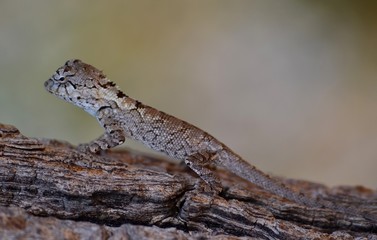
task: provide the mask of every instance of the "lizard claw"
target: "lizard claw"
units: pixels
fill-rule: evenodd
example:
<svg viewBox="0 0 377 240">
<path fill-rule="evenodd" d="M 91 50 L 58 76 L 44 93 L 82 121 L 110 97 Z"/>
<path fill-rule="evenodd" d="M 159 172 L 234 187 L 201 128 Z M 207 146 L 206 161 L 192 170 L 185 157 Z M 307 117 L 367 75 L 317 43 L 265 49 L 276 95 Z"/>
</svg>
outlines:
<svg viewBox="0 0 377 240">
<path fill-rule="evenodd" d="M 100 151 L 101 149 L 99 145 L 94 143 L 92 144 L 79 144 L 77 148 L 80 152 L 85 152 L 96 153 Z"/>
<path fill-rule="evenodd" d="M 212 193 L 214 195 L 218 195 L 221 191 L 222 193 L 222 188 L 220 184 L 219 183 L 215 184 L 209 184 L 200 179 L 198 183 L 198 189 L 203 192 Z"/>
</svg>

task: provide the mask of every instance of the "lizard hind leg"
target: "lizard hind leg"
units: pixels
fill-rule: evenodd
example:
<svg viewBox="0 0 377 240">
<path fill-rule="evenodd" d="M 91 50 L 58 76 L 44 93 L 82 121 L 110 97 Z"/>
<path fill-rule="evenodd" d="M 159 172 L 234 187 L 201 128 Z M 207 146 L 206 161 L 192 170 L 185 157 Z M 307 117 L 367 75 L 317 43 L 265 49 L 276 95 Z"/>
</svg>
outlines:
<svg viewBox="0 0 377 240">
<path fill-rule="evenodd" d="M 213 160 L 217 156 L 216 153 L 203 152 L 199 152 L 192 155 L 188 156 L 185 160 L 186 165 L 196 173 L 204 182 L 210 186 L 211 190 L 215 192 L 216 194 L 222 191 L 222 187 L 220 183 L 220 180 L 214 175 L 212 170 L 208 168 L 210 164 Z"/>
</svg>

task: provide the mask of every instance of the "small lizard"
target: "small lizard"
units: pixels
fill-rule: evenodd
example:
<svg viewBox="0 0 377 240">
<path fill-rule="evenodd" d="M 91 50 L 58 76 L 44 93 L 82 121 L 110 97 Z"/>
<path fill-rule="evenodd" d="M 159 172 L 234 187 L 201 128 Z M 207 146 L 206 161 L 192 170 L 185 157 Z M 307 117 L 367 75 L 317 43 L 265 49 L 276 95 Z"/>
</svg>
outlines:
<svg viewBox="0 0 377 240">
<path fill-rule="evenodd" d="M 261 187 L 266 190 L 300 204 L 311 207 L 327 207 L 335 210 L 348 211 L 350 210 L 325 201 L 318 202 L 298 192 L 293 191 L 283 184 L 264 173 L 248 163 L 224 144 L 206 132 L 184 121 L 142 103 L 126 95 L 97 68 L 76 59 L 67 61 L 62 67 L 58 68 L 51 78 L 44 83 L 46 89 L 54 95 L 83 109 L 95 117 L 105 130 L 104 134 L 97 139 L 89 143 L 79 145 L 79 149 L 95 153 L 124 143 L 127 138 L 138 141 L 154 150 L 165 153 L 169 156 L 183 161 L 203 180 L 210 185 L 213 191 L 218 192 L 222 190 L 219 181 L 207 166 L 211 164 L 222 166 L 239 176 Z"/>
</svg>

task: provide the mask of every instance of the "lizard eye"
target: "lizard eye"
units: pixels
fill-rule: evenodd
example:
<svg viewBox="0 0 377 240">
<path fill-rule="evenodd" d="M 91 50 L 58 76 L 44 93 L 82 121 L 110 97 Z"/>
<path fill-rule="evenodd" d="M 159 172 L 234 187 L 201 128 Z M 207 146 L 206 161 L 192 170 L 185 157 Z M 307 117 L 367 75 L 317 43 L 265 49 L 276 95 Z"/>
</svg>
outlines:
<svg viewBox="0 0 377 240">
<path fill-rule="evenodd" d="M 65 76 L 60 76 L 58 75 L 54 77 L 54 80 L 57 82 L 61 82 L 62 83 L 66 80 Z"/>
<path fill-rule="evenodd" d="M 55 74 L 57 75 L 53 76 L 53 80 L 56 82 L 62 83 L 66 81 L 66 77 L 59 74 Z"/>
</svg>

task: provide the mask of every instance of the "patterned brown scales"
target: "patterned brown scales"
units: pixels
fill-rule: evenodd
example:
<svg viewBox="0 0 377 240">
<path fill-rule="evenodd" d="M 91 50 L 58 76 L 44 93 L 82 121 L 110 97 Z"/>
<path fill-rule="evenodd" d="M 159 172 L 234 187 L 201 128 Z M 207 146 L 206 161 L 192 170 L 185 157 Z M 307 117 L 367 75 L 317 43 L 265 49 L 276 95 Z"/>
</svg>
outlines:
<svg viewBox="0 0 377 240">
<path fill-rule="evenodd" d="M 248 163 L 224 144 L 206 132 L 182 120 L 153 108 L 127 96 L 97 68 L 76 59 L 67 61 L 64 66 L 58 68 L 51 78 L 45 82 L 45 88 L 54 95 L 83 109 L 96 118 L 106 132 L 95 140 L 89 143 L 79 145 L 80 150 L 95 153 L 122 144 L 127 138 L 138 141 L 154 150 L 164 153 L 171 157 L 182 160 L 208 184 L 214 192 L 218 192 L 222 189 L 218 180 L 207 166 L 213 164 L 224 167 L 239 176 L 273 193 L 305 206 L 319 208 L 324 207 L 350 214 L 361 215 L 356 209 L 340 206 L 324 200 L 318 202 L 290 189 L 280 182 L 272 178 Z"/>
</svg>

